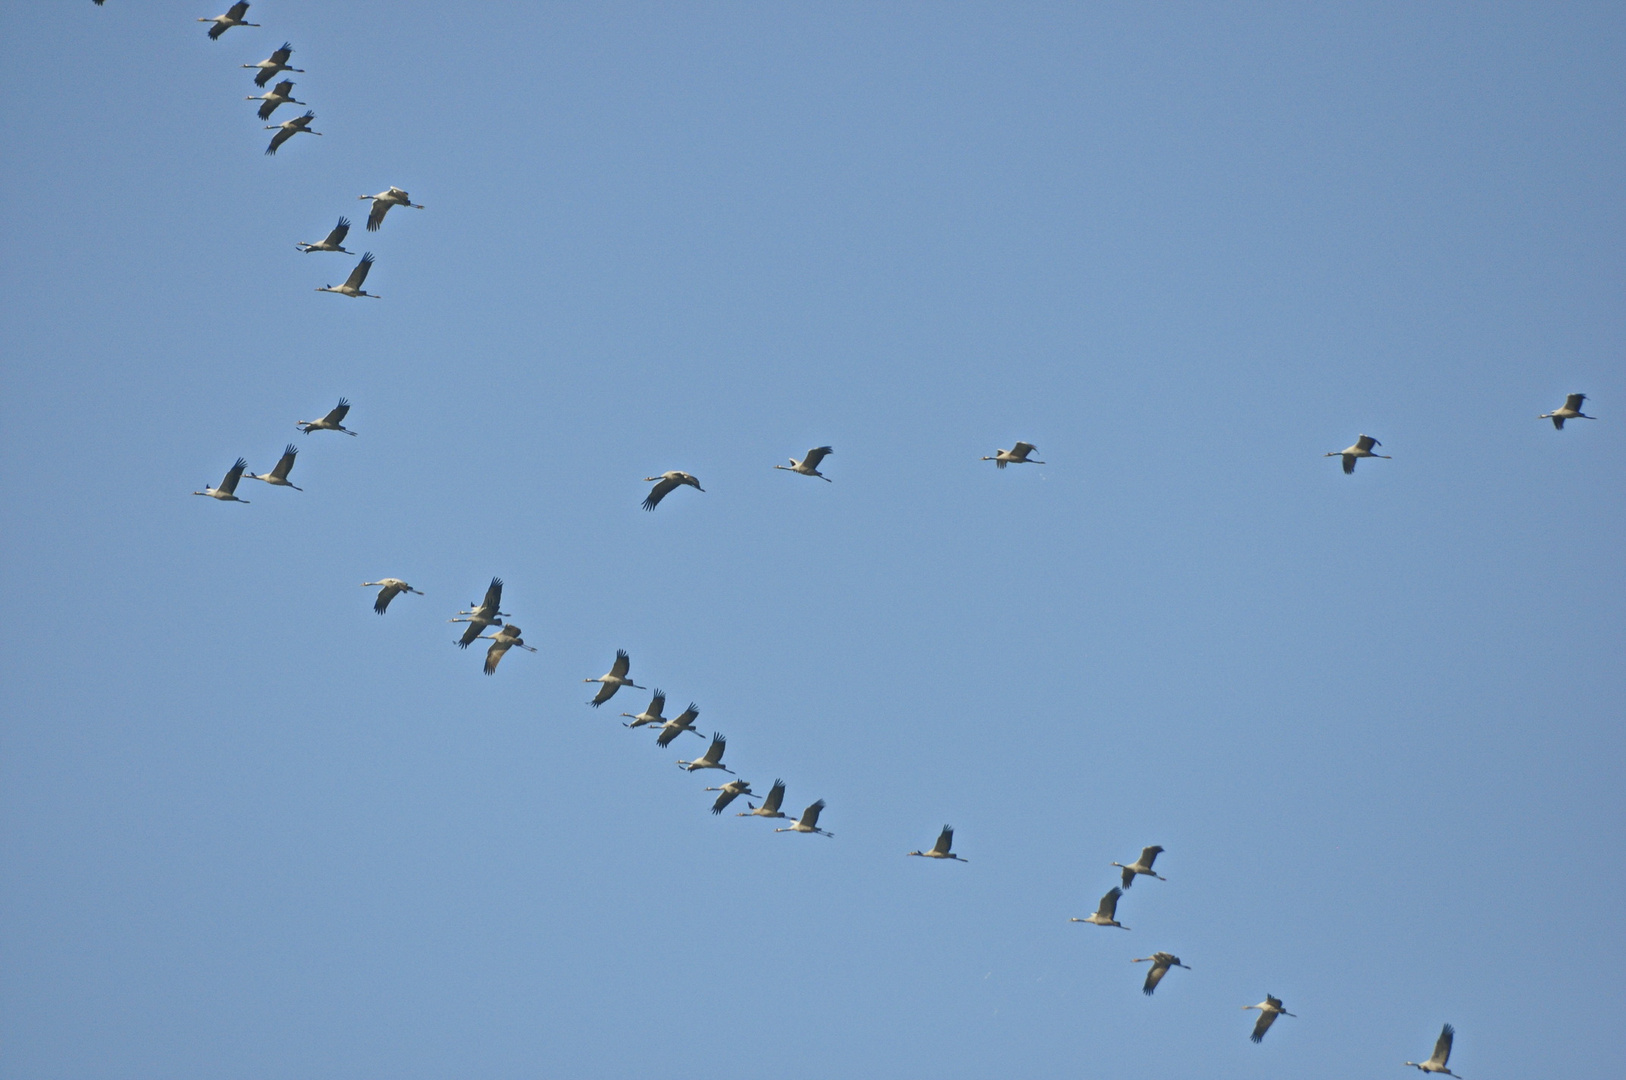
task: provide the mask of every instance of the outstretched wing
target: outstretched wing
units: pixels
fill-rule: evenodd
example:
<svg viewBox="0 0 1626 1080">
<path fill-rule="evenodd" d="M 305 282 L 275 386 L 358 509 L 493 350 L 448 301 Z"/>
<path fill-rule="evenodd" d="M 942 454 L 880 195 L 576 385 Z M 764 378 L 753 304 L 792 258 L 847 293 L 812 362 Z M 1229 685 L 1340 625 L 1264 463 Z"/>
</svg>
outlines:
<svg viewBox="0 0 1626 1080">
<path fill-rule="evenodd" d="M 504 638 L 500 633 L 490 646 L 484 665 L 484 673 L 488 675 L 494 674 L 498 664 L 513 643 L 511 639 Z"/>
<path fill-rule="evenodd" d="M 1135 876 L 1135 872 L 1127 867 L 1121 870 L 1121 887 L 1126 889 L 1132 887 Z"/>
<path fill-rule="evenodd" d="M 710 764 L 719 764 L 726 749 L 727 742 L 726 737 L 720 734 L 714 734 L 711 742 L 706 752 L 701 759 Z"/>
<path fill-rule="evenodd" d="M 370 211 L 366 228 L 370 231 L 377 231 L 393 203 L 375 198 Z"/>
<path fill-rule="evenodd" d="M 487 610 L 495 617 L 500 608 L 503 582 L 500 578 L 494 576 L 491 580 L 485 595 L 481 608 Z"/>
<path fill-rule="evenodd" d="M 376 613 L 383 615 L 392 599 L 402 590 L 396 585 L 386 585 L 380 591 L 375 602 L 374 609 Z"/>
<path fill-rule="evenodd" d="M 472 642 L 480 637 L 480 632 L 483 627 L 479 622 L 471 622 L 467 627 L 457 643 L 460 648 L 467 649 Z"/>
<path fill-rule="evenodd" d="M 1447 1023 L 1443 1027 L 1430 1060 L 1430 1064 L 1442 1067 L 1446 1066 L 1451 1052 L 1454 1039 L 1454 1029 L 1451 1024 Z"/>
<path fill-rule="evenodd" d="M 235 20 L 242 20 L 251 5 L 245 0 L 240 0 L 231 6 L 227 13 L 228 18 Z"/>
<path fill-rule="evenodd" d="M 217 490 L 229 495 L 233 494 L 246 468 L 246 459 L 239 457 L 232 468 L 225 476 Z"/>
<path fill-rule="evenodd" d="M 275 155 L 279 147 L 292 137 L 294 130 L 286 125 L 278 128 L 265 152 L 266 155 Z"/>
<path fill-rule="evenodd" d="M 826 805 L 824 799 L 819 799 L 805 809 L 799 824 L 808 828 L 816 828 L 820 814 Z"/>
<path fill-rule="evenodd" d="M 1121 888 L 1115 887 L 1102 897 L 1098 909 L 1097 914 L 1110 919 L 1115 919 L 1115 911 L 1121 892 Z"/>
<path fill-rule="evenodd" d="M 771 814 L 779 812 L 786 790 L 786 786 L 782 780 L 776 779 L 762 805 L 761 809 Z"/>
<path fill-rule="evenodd" d="M 1342 463 L 1343 471 L 1347 474 L 1352 474 L 1355 469 L 1357 458 L 1351 454 L 1344 454 L 1342 457 Z"/>
<path fill-rule="evenodd" d="M 946 855 L 951 851 L 954 829 L 950 826 L 945 824 L 932 850 L 937 855 Z"/>
<path fill-rule="evenodd" d="M 664 748 L 677 738 L 683 729 L 674 722 L 670 721 L 662 727 L 656 741 L 658 747 Z"/>
<path fill-rule="evenodd" d="M 351 224 L 348 218 L 341 217 L 335 227 L 323 241 L 323 245 L 336 247 L 341 246 L 350 230 Z"/>
<path fill-rule="evenodd" d="M 1261 1011 L 1250 1037 L 1253 1042 L 1260 1043 L 1264 1036 L 1276 1019 L 1276 1013 L 1269 1011 Z"/>
<path fill-rule="evenodd" d="M 1140 865 L 1149 870 L 1152 868 L 1158 854 L 1165 850 L 1160 846 L 1155 845 L 1143 848 L 1139 861 Z"/>
<path fill-rule="evenodd" d="M 1382 445 L 1377 440 L 1367 435 L 1363 434 L 1358 437 L 1356 447 L 1362 451 L 1370 452 L 1373 447 Z"/>
<path fill-rule="evenodd" d="M 374 262 L 374 256 L 369 252 L 364 254 L 347 279 L 345 287 L 359 290 L 363 285 Z"/>
<path fill-rule="evenodd" d="M 290 443 L 285 446 L 284 453 L 272 471 L 272 476 L 278 479 L 286 479 L 293 466 L 298 449 L 294 444 Z"/>
<path fill-rule="evenodd" d="M 269 59 L 273 63 L 280 66 L 285 65 L 291 56 L 292 48 L 290 42 L 285 42 L 281 47 L 274 51 Z"/>
<path fill-rule="evenodd" d="M 589 704 L 595 707 L 599 706 L 613 697 L 619 688 L 619 684 L 615 683 L 603 683 Z"/>
<path fill-rule="evenodd" d="M 834 452 L 830 446 L 823 446 L 809 450 L 803 462 L 804 467 L 814 470 L 818 469 L 819 465 L 825 457 Z"/>
<path fill-rule="evenodd" d="M 616 678 L 625 678 L 630 668 L 630 656 L 626 651 L 618 649 L 615 660 L 609 673 Z"/>
<path fill-rule="evenodd" d="M 273 114 L 282 102 L 274 100 L 263 101 L 257 112 L 258 117 L 262 120 L 269 120 Z"/>
<path fill-rule="evenodd" d="M 263 88 L 266 84 L 273 76 L 274 70 L 270 68 L 263 68 L 255 75 L 254 82 L 256 86 Z"/>
<path fill-rule="evenodd" d="M 1143 986 L 1143 993 L 1148 996 L 1152 995 L 1156 987 L 1168 970 L 1168 966 L 1155 960 L 1153 965 L 1148 973 Z"/>
<path fill-rule="evenodd" d="M 1020 442 L 1015 443 L 1011 451 L 1012 457 L 1024 458 L 1036 451 L 1036 447 L 1030 443 Z"/>
<path fill-rule="evenodd" d="M 1585 393 L 1575 393 L 1567 396 L 1564 409 L 1576 412 L 1580 411 L 1587 396 Z"/>
<path fill-rule="evenodd" d="M 720 815 L 725 808 L 742 792 L 737 788 L 732 785 L 725 785 L 712 806 L 711 811 L 714 815 Z"/>
<path fill-rule="evenodd" d="M 652 512 L 664 497 L 682 483 L 678 479 L 664 478 L 656 484 L 641 505 L 644 510 Z"/>
</svg>

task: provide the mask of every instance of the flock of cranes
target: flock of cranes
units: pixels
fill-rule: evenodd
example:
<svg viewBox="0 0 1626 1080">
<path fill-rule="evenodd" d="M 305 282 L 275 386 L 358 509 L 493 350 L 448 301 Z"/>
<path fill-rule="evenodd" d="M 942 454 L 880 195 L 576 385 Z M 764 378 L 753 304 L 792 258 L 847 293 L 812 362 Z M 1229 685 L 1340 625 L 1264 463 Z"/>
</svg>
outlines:
<svg viewBox="0 0 1626 1080">
<path fill-rule="evenodd" d="M 504 656 L 514 648 L 535 652 L 501 608 L 503 581 L 493 577 L 484 597 L 448 621 L 467 625 L 456 644 L 465 650 L 477 640 L 490 641 L 482 669 L 493 675 Z M 286 42 L 266 59 L 241 66 L 255 72 L 254 83 L 263 92 L 245 99 L 259 102 L 258 119 L 268 122 L 282 105 L 306 105 L 293 97 L 294 83 L 283 78 L 267 91 L 267 84 L 280 73 L 304 73 L 290 64 L 293 46 Z M 704 738 L 695 725 L 700 710 L 692 703 L 676 717 L 664 716 L 667 694 L 657 688 L 641 713 L 621 713 L 628 729 L 653 728 L 657 747 L 667 748 L 685 732 Z M 703 790 L 718 793 L 709 810 L 717 816 L 740 798 L 748 807 L 735 816 L 791 820 L 782 807 L 787 785 L 777 778 L 765 797 L 753 793 L 750 782 L 737 778 Z M 1094 913 L 1068 921 L 1129 930 L 1117 917 L 1118 904 L 1139 875 L 1166 881 L 1153 867 L 1163 847 L 1152 845 L 1130 864 L 1117 863 L 1122 880 L 1102 897 Z M 248 473 L 246 460 L 240 456 L 218 485 L 191 493 L 224 502 L 249 503 L 235 494 L 244 477 L 302 492 L 288 479 L 300 450 L 290 442 L 274 467 L 266 473 Z M 621 649 L 607 674 L 583 680 L 600 686 L 588 704 L 596 708 L 612 699 L 621 688 L 644 689 L 631 679 L 629 653 Z M 390 186 L 381 193 L 357 197 L 371 203 L 366 229 L 378 232 L 389 211 L 396 206 L 423 209 L 401 188 Z M 675 470 L 644 478 L 655 485 L 642 503 L 643 510 L 652 511 L 671 493 L 686 485 L 704 491 L 693 474 Z M 729 741 L 720 733 L 714 733 L 703 755 L 676 762 L 686 772 L 713 770 L 734 774 L 723 761 Z M 1447 1067 L 1454 1040 L 1454 1027 L 1445 1023 L 1429 1060 L 1403 1063 L 1420 1071 L 1456 1077 Z M 1158 951 L 1130 962 L 1151 964 L 1141 990 L 1150 997 L 1171 968 L 1192 969 L 1172 953 Z M 276 132 L 264 153 L 272 155 L 297 134 L 322 135 L 310 127 L 316 115 L 308 109 L 303 115 L 265 127 Z M 1242 1007 L 1259 1013 L 1249 1038 L 1259 1044 L 1279 1016 L 1293 1017 L 1280 998 L 1268 994 L 1262 1003 Z M 400 578 L 387 577 L 361 584 L 378 590 L 372 609 L 382 617 L 396 596 L 425 594 Z M 363 288 L 375 257 L 367 251 L 343 283 L 317 289 L 356 298 L 379 298 Z M 208 38 L 218 41 L 228 29 L 260 26 L 245 20 L 251 4 L 237 1 L 223 14 L 197 20 L 209 24 Z M 355 254 L 344 247 L 352 222 L 343 216 L 322 240 L 295 245 L 303 253 Z M 1324 455 L 1341 459 L 1343 471 L 1352 475 L 1360 458 L 1391 458 L 1373 451 L 1383 444 L 1363 433 L 1350 447 Z M 1014 464 L 1040 464 L 1034 444 L 1020 441 L 981 458 L 1002 470 Z M 834 449 L 822 445 L 775 468 L 832 482 L 819 468 Z M 296 421 L 300 432 L 333 431 L 355 436 L 343 423 L 351 405 L 343 398 L 321 419 Z M 907 856 L 965 863 L 970 861 L 953 852 L 954 828 L 945 824 L 931 849 L 908 851 Z M 820 798 L 807 806 L 798 819 L 774 831 L 834 835 L 818 825 L 826 802 Z M 1596 419 L 1581 411 L 1587 395 L 1573 392 L 1559 409 L 1538 415 L 1562 431 L 1568 419 Z"/>
</svg>

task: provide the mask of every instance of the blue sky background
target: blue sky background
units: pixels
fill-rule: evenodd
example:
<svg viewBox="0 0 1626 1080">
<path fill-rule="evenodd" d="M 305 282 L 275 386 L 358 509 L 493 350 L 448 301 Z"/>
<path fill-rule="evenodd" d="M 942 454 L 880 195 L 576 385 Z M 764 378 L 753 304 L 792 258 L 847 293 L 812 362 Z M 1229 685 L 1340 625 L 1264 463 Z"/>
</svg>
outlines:
<svg viewBox="0 0 1626 1080">
<path fill-rule="evenodd" d="M 1473 1079 L 1622 1076 L 1622 828 L 1626 387 L 1622 306 L 1626 12 L 1601 4 L 474 4 L 262 1 L 218 43 L 194 20 L 225 3 L 10 4 L 3 13 L 4 440 L 0 1075 L 9 1078 L 693 1077 L 1398 1076 L 1453 1021 L 1456 1069 Z M 583 705 L 619 647 L 637 676 L 730 737 L 727 761 L 761 789 L 783 776 L 794 810 L 822 796 L 833 841 L 707 812 L 706 782 L 609 715 L 648 702 L 629 690 L 597 713 Z M 319 132 L 269 158 L 243 69 L 287 39 Z M 534 654 L 511 653 L 492 679 L 444 621 L 496 576 Z M 239 455 L 265 470 L 293 438 L 301 493 L 244 482 L 248 507 L 192 499 Z M 377 254 L 366 302 L 311 291 L 347 275 L 353 257 L 297 253 L 348 213 L 351 248 Z M 1168 850 L 1119 907 L 1130 933 L 1076 924 L 1142 844 Z M 424 204 L 366 235 L 360 194 L 396 184 Z M 1395 456 L 1344 475 L 1324 457 L 1364 431 Z M 643 514 L 644 476 L 677 467 L 704 483 Z M 388 574 L 424 589 L 377 619 L 359 582 Z M 1270 992 L 1297 1013 L 1254 1047 L 1245 1006 Z M 1133 958 L 1160 948 L 1187 961 L 1147 1000 Z M 346 394 L 358 439 L 293 431 Z M 966 866 L 904 859 L 950 821 Z M 827 442 L 829 486 L 770 468 Z M 1030 440 L 1048 465 L 997 472 L 979 456 Z M 1581 390 L 1597 423 L 1535 420 Z"/>
</svg>

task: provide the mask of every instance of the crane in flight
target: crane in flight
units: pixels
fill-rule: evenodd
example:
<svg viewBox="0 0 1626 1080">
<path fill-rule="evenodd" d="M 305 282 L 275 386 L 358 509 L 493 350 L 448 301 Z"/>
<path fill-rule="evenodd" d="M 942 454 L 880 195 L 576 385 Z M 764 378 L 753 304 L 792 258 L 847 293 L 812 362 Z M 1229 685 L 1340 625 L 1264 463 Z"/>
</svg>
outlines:
<svg viewBox="0 0 1626 1080">
<path fill-rule="evenodd" d="M 262 102 L 258 109 L 258 118 L 268 121 L 277 108 L 284 104 L 305 105 L 290 96 L 295 84 L 291 81 L 282 80 L 273 89 L 259 95 L 246 96 L 245 100 Z"/>
<path fill-rule="evenodd" d="M 1158 854 L 1165 850 L 1160 846 L 1155 845 L 1144 848 L 1136 862 L 1127 865 L 1113 861 L 1111 865 L 1120 867 L 1122 871 L 1122 886 L 1125 890 L 1132 886 L 1136 875 L 1151 876 L 1164 881 L 1168 880 L 1155 873 L 1152 868 Z"/>
<path fill-rule="evenodd" d="M 720 792 L 711 809 L 711 814 L 720 815 L 723 811 L 733 800 L 742 795 L 747 796 L 752 795 L 749 782 L 736 779 L 718 787 L 708 787 L 703 790 Z"/>
<path fill-rule="evenodd" d="M 201 491 L 195 491 L 191 494 L 208 496 L 221 501 L 234 501 L 248 504 L 249 500 L 239 499 L 234 493 L 246 467 L 246 460 L 239 457 L 232 468 L 228 472 L 217 487 L 207 487 Z"/>
<path fill-rule="evenodd" d="M 1340 451 L 1327 453 L 1323 456 L 1342 457 L 1342 466 L 1345 474 L 1353 474 L 1358 458 L 1379 458 L 1390 459 L 1391 455 L 1380 455 L 1372 453 L 1373 447 L 1382 445 L 1379 441 L 1365 434 L 1360 434 L 1355 444 Z"/>
<path fill-rule="evenodd" d="M 645 511 L 653 511 L 666 496 L 678 487 L 684 485 L 692 486 L 698 491 L 703 491 L 696 477 L 683 471 L 667 471 L 658 476 L 644 478 L 646 482 L 656 482 L 654 487 L 641 505 Z"/>
<path fill-rule="evenodd" d="M 702 769 L 719 769 L 732 774 L 733 771 L 722 764 L 721 760 L 727 745 L 726 737 L 718 733 L 714 733 L 710 744 L 705 754 L 698 758 L 689 760 L 679 759 L 676 763 L 686 771 L 692 772 Z"/>
<path fill-rule="evenodd" d="M 599 677 L 584 679 L 588 683 L 600 683 L 601 687 L 589 704 L 596 708 L 613 697 L 620 687 L 626 686 L 638 689 L 645 689 L 632 681 L 628 675 L 630 668 L 630 655 L 624 650 L 617 650 L 616 658 L 609 673 Z"/>
<path fill-rule="evenodd" d="M 215 24 L 208 30 L 208 37 L 212 40 L 217 40 L 229 29 L 236 26 L 257 27 L 261 25 L 243 21 L 250 4 L 244 0 L 240 0 L 231 6 L 225 14 L 207 18 L 200 17 L 196 21 Z"/>
<path fill-rule="evenodd" d="M 488 649 L 483 669 L 486 675 L 492 675 L 503 657 L 511 647 L 519 647 L 535 653 L 537 649 L 527 645 L 522 641 L 520 628 L 510 623 L 504 626 L 495 634 L 481 635 L 482 639 L 492 640 L 492 644 Z"/>
<path fill-rule="evenodd" d="M 969 861 L 951 852 L 954 832 L 953 827 L 945 823 L 935 844 L 930 850 L 924 851 L 917 850 L 905 853 L 910 856 L 918 856 L 942 860 Z"/>
<path fill-rule="evenodd" d="M 1249 1038 L 1256 1044 L 1261 1042 L 1264 1036 L 1280 1014 L 1294 1018 L 1295 1014 L 1285 1011 L 1282 1000 L 1267 994 L 1265 1001 L 1260 1004 L 1242 1007 L 1244 1011 L 1256 1009 L 1261 1013 Z"/>
<path fill-rule="evenodd" d="M 1131 929 L 1117 921 L 1115 915 L 1117 903 L 1122 893 L 1121 888 L 1115 887 L 1101 898 L 1097 911 L 1084 918 L 1073 917 L 1068 921 L 1092 923 L 1096 925 L 1117 927 L 1127 930 Z"/>
<path fill-rule="evenodd" d="M 1449 1023 L 1445 1023 L 1442 1028 L 1431 1057 L 1426 1061 L 1421 1063 L 1408 1061 L 1403 1064 L 1416 1068 L 1425 1073 L 1434 1073 L 1461 1079 L 1457 1074 L 1452 1073 L 1447 1066 L 1454 1040 L 1454 1027 Z"/>
<path fill-rule="evenodd" d="M 819 799 L 805 809 L 799 820 L 787 827 L 775 828 L 775 832 L 791 831 L 801 833 L 815 833 L 833 838 L 833 834 L 818 827 L 819 816 L 826 805 L 824 799 Z"/>
<path fill-rule="evenodd" d="M 362 287 L 374 262 L 374 257 L 371 252 L 366 252 L 343 284 L 335 287 L 330 285 L 316 288 L 316 291 L 326 291 L 340 294 L 355 298 L 361 297 L 380 298 L 377 294 L 366 293 Z"/>
<path fill-rule="evenodd" d="M 666 700 L 666 694 L 660 688 L 654 690 L 650 704 L 644 711 L 638 714 L 621 713 L 622 716 L 631 718 L 632 722 L 623 725 L 632 728 L 652 724 L 664 725 L 667 721 L 662 714 Z"/>
<path fill-rule="evenodd" d="M 282 145 L 298 133 L 304 133 L 320 136 L 324 134 L 310 130 L 309 125 L 317 117 L 314 112 L 308 109 L 303 115 L 278 124 L 266 125 L 266 130 L 277 130 L 265 152 L 266 156 L 274 156 Z"/>
<path fill-rule="evenodd" d="M 656 743 L 659 748 L 666 748 L 682 733 L 686 731 L 703 738 L 703 734 L 693 725 L 698 716 L 698 707 L 691 702 L 687 709 L 678 716 L 665 721 L 657 737 Z"/>
<path fill-rule="evenodd" d="M 373 201 L 366 227 L 368 231 L 378 231 L 381 226 L 388 211 L 395 206 L 403 206 L 416 209 L 424 209 L 422 205 L 412 203 L 408 192 L 390 185 L 384 192 L 373 195 L 362 195 L 357 199 Z"/>
<path fill-rule="evenodd" d="M 254 81 L 256 86 L 263 88 L 273 76 L 284 71 L 290 71 L 296 73 L 305 73 L 303 69 L 295 69 L 287 64 L 293 50 L 290 43 L 286 42 L 267 59 L 253 64 L 240 65 L 246 69 L 258 69 Z"/>
<path fill-rule="evenodd" d="M 314 431 L 329 430 L 341 432 L 353 436 L 358 433 L 341 426 L 351 407 L 347 398 L 341 397 L 336 406 L 323 417 L 317 420 L 297 420 L 296 427 L 303 433 L 308 434 Z"/>
<path fill-rule="evenodd" d="M 760 806 L 751 807 L 748 800 L 748 811 L 738 812 L 736 816 L 758 816 L 768 818 L 787 818 L 781 808 L 786 789 L 785 783 L 777 778 Z"/>
<path fill-rule="evenodd" d="M 316 243 L 306 242 L 299 242 L 296 246 L 301 252 L 308 253 L 317 251 L 353 254 L 342 246 L 351 227 L 351 223 L 348 218 L 340 216 L 336 225 L 324 239 Z"/>
<path fill-rule="evenodd" d="M 1149 957 L 1133 959 L 1133 963 L 1151 962 L 1152 966 L 1148 973 L 1143 986 L 1143 993 L 1147 996 L 1152 996 L 1156 987 L 1171 967 L 1177 966 L 1190 970 L 1189 966 L 1181 963 L 1180 958 L 1167 952 L 1159 951 Z"/>
<path fill-rule="evenodd" d="M 374 609 L 377 614 L 384 615 L 392 599 L 402 593 L 411 593 L 419 595 L 425 595 L 420 591 L 415 589 L 402 580 L 394 578 L 385 578 L 378 581 L 362 583 L 362 587 L 380 587 L 380 591 L 375 601 Z"/>
<path fill-rule="evenodd" d="M 830 482 L 829 478 L 824 476 L 817 468 L 825 457 L 833 453 L 833 449 L 827 445 L 810 449 L 800 462 L 790 457 L 790 466 L 774 465 L 775 469 L 790 471 L 803 475 L 820 478 Z"/>
<path fill-rule="evenodd" d="M 984 461 L 994 460 L 997 468 L 1003 470 L 1008 464 L 1019 464 L 1030 463 L 1043 465 L 1045 462 L 1033 459 L 1029 456 L 1036 451 L 1036 447 L 1029 443 L 1018 441 L 1010 450 L 998 449 L 995 455 L 982 457 Z"/>
<path fill-rule="evenodd" d="M 263 481 L 276 486 L 283 486 L 292 488 L 298 492 L 303 489 L 289 483 L 287 477 L 299 452 L 297 447 L 290 443 L 285 446 L 285 450 L 277 464 L 269 473 L 261 474 L 245 473 L 245 477 Z"/>
<path fill-rule="evenodd" d="M 1568 395 L 1563 406 L 1552 412 L 1538 415 L 1538 419 L 1551 419 L 1555 428 L 1562 431 L 1566 420 L 1578 418 L 1589 419 L 1596 419 L 1580 411 L 1588 395 L 1581 393 L 1573 393 Z"/>
<path fill-rule="evenodd" d="M 502 626 L 507 613 L 500 612 L 503 581 L 495 575 L 491 580 L 482 603 L 471 602 L 469 610 L 459 612 L 457 617 L 447 620 L 452 623 L 464 622 L 470 624 L 456 644 L 465 649 L 481 636 L 480 631 L 488 626 Z"/>
</svg>

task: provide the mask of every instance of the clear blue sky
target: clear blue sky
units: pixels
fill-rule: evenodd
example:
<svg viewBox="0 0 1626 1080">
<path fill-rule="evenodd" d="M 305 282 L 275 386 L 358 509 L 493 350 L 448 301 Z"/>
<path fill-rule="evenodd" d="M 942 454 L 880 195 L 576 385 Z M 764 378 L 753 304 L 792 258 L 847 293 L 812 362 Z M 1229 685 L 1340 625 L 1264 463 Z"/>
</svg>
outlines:
<svg viewBox="0 0 1626 1080">
<path fill-rule="evenodd" d="M 1626 1074 L 1623 551 L 1626 13 L 1618 4 L 452 4 L 262 0 L 218 43 L 196 21 L 226 1 L 9 4 L 0 19 L 5 223 L 0 696 L 0 1074 L 5 1080 L 834 1077 L 1398 1078 L 1454 1022 L 1457 1070 L 1473 1079 Z M 793 810 L 823 796 L 832 841 L 707 812 L 706 782 L 611 715 L 648 702 L 629 690 L 598 712 L 583 705 L 619 647 L 638 677 L 731 738 L 727 760 L 760 789 L 783 776 Z M 244 69 L 288 39 L 317 128 L 269 159 Z M 496 573 L 529 643 L 488 679 L 445 621 Z M 315 293 L 355 259 L 294 251 L 344 214 L 358 222 L 347 246 L 377 254 L 369 301 Z M 292 438 L 302 494 L 245 481 L 246 507 L 190 497 L 242 455 L 265 470 Z M 1127 859 L 1152 842 L 1168 851 L 1119 907 L 1130 932 L 1078 925 Z M 424 204 L 366 235 L 359 195 L 395 184 Z M 1365 431 L 1394 455 L 1345 475 L 1323 456 Z M 1298 1013 L 1254 1047 L 1245 1006 L 1270 992 Z M 1161 948 L 1187 961 L 1147 1000 L 1132 958 Z M 388 574 L 424 589 L 377 618 L 361 582 Z M 345 394 L 358 438 L 293 431 Z M 668 468 L 701 478 L 646 515 L 643 477 Z M 903 858 L 950 821 L 968 865 Z M 1600 419 L 1558 432 L 1536 417 L 1576 390 Z M 770 468 L 827 442 L 829 485 Z M 1049 464 L 998 472 L 979 456 L 1030 440 Z"/>
</svg>

